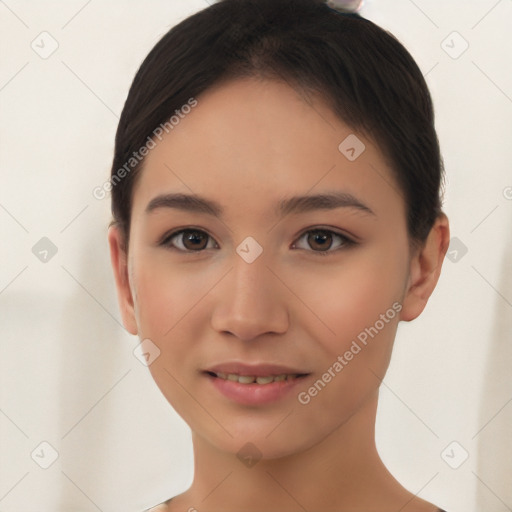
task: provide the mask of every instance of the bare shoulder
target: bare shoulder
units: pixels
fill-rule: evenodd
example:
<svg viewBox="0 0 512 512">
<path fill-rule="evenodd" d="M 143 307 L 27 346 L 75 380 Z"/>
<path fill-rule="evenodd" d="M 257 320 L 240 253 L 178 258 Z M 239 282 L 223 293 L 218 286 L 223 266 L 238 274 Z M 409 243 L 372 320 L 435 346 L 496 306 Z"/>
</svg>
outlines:
<svg viewBox="0 0 512 512">
<path fill-rule="evenodd" d="M 144 511 L 145 512 L 175 512 L 179 510 L 189 512 L 198 512 L 194 507 L 184 507 L 183 502 L 179 507 L 177 498 L 183 495 L 179 495 L 151 508 Z M 444 510 L 430 503 L 416 497 L 411 501 L 416 501 L 416 504 L 408 503 L 406 508 L 403 512 L 411 510 L 411 512 L 445 512 Z"/>
<path fill-rule="evenodd" d="M 144 511 L 145 512 L 170 512 L 174 509 L 171 507 L 170 503 L 173 498 L 170 498 L 170 499 L 151 508 Z"/>
<path fill-rule="evenodd" d="M 143 512 L 168 512 L 169 508 L 168 507 L 168 502 L 166 502 L 161 504 L 160 504 L 153 507 Z"/>
</svg>

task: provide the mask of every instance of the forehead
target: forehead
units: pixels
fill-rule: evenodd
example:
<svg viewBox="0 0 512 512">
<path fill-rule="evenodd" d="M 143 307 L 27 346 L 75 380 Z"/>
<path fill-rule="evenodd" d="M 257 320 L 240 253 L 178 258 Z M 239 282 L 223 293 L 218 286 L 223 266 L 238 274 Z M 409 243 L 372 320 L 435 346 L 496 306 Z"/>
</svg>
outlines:
<svg viewBox="0 0 512 512">
<path fill-rule="evenodd" d="M 135 186 L 133 208 L 139 215 L 152 196 L 164 192 L 182 192 L 216 197 L 220 203 L 233 204 L 256 211 L 263 202 L 287 195 L 304 194 L 311 190 L 317 192 L 333 188 L 357 195 L 363 194 L 379 209 L 379 203 L 402 200 L 391 172 L 377 146 L 342 122 L 319 98 L 304 97 L 286 83 L 251 79 L 243 79 L 226 83 L 208 90 L 196 99 L 198 103 L 188 114 L 180 116 L 179 122 L 159 140 L 155 138 L 156 146 L 146 156 L 142 172 Z M 360 154 L 355 160 L 345 153 L 347 144 Z"/>
</svg>

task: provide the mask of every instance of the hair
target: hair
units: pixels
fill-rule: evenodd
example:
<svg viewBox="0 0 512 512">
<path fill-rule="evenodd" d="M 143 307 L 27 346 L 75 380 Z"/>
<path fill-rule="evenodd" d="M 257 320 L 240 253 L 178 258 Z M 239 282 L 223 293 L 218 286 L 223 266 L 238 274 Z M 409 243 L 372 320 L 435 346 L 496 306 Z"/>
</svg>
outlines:
<svg viewBox="0 0 512 512">
<path fill-rule="evenodd" d="M 250 78 L 285 82 L 307 98 L 313 95 L 325 102 L 337 117 L 352 129 L 375 142 L 392 170 L 405 204 L 408 236 L 411 248 L 423 245 L 441 209 L 441 185 L 444 167 L 434 123 L 433 104 L 425 79 L 414 59 L 401 43 L 389 32 L 357 14 L 343 13 L 330 8 L 323 0 L 221 0 L 187 18 L 169 30 L 150 51 L 138 70 L 129 91 L 117 129 L 111 176 L 112 225 L 118 225 L 123 236 L 124 248 L 128 252 L 132 202 L 134 185 L 143 168 L 144 159 L 134 160 L 132 155 L 154 137 L 155 128 L 163 124 L 177 110 L 207 90 L 232 80 Z M 128 161 L 133 168 L 119 180 L 119 171 Z"/>
</svg>

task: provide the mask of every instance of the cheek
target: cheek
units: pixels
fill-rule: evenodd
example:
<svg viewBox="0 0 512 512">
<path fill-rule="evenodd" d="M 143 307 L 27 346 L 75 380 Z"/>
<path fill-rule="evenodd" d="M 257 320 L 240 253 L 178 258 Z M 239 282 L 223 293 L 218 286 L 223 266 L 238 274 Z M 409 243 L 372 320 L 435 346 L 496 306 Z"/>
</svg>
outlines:
<svg viewBox="0 0 512 512">
<path fill-rule="evenodd" d="M 181 382 L 186 374 L 188 379 L 197 369 L 197 358 L 200 354 L 201 340 L 205 340 L 205 331 L 210 324 L 209 311 L 204 307 L 208 294 L 222 276 L 222 271 L 208 266 L 177 264 L 164 254 L 156 253 L 144 255 L 142 250 L 134 267 L 134 280 L 138 296 L 136 309 L 137 323 L 141 339 L 149 338 L 160 350 L 160 356 L 148 367 L 155 381 L 169 401 L 178 408 L 182 400 L 187 400 L 186 396 L 181 396 L 176 379 Z"/>
<path fill-rule="evenodd" d="M 136 307 L 137 322 L 140 335 L 146 338 L 160 338 L 172 327 L 175 322 L 174 318 L 177 313 L 178 301 L 178 282 L 167 272 L 162 272 L 159 268 L 152 265 L 146 265 L 142 262 L 134 268 L 134 278 L 137 298 Z M 179 290 L 183 293 L 184 290 Z"/>
<path fill-rule="evenodd" d="M 134 266 L 134 281 L 137 292 L 136 313 L 140 339 L 149 338 L 160 350 L 159 356 L 148 367 L 154 381 L 169 403 L 181 414 L 186 414 L 189 398 L 180 385 L 183 380 L 184 369 L 193 370 L 188 364 L 194 348 L 194 333 L 184 329 L 190 328 L 190 320 L 198 310 L 197 306 L 201 298 L 209 289 L 207 282 L 201 281 L 201 276 L 192 275 L 178 266 L 169 263 L 169 259 L 147 255 L 144 260 L 142 251 Z"/>
<path fill-rule="evenodd" d="M 382 260 L 370 256 L 367 260 L 362 258 L 355 264 L 324 269 L 325 275 L 316 272 L 308 277 L 306 285 L 315 291 L 307 295 L 308 303 L 319 319 L 312 317 L 307 323 L 312 338 L 316 342 L 319 356 L 316 367 L 316 378 L 308 389 L 302 389 L 304 401 L 311 401 L 305 406 L 311 416 L 312 409 L 321 417 L 325 418 L 325 411 L 331 411 L 332 426 L 343 422 L 371 396 L 375 396 L 389 364 L 401 308 L 400 300 L 403 280 L 400 260 L 389 259 L 390 265 L 382 264 Z M 318 423 L 309 425 L 314 429 L 326 428 Z M 305 288 L 300 293 L 305 294 Z"/>
<path fill-rule="evenodd" d="M 389 333 L 391 343 L 393 338 L 393 330 L 388 327 L 398 324 L 397 305 L 401 299 L 405 274 L 403 257 L 398 252 L 386 258 L 381 257 L 386 252 L 374 250 L 354 252 L 338 262 L 319 266 L 312 270 L 304 271 L 297 281 L 297 295 L 304 298 L 312 313 L 309 323 L 314 329 L 314 339 L 323 341 L 324 346 L 331 355 L 343 350 L 361 333 L 378 323 L 377 327 L 382 327 L 381 315 L 385 315 L 385 328 L 380 329 L 384 338 Z"/>
<path fill-rule="evenodd" d="M 136 305 L 137 321 L 140 331 L 147 337 L 154 337 L 161 340 L 168 337 L 172 337 L 175 330 L 179 330 L 181 319 L 185 319 L 186 315 L 191 313 L 194 307 L 211 286 L 209 283 L 213 277 L 199 272 L 191 272 L 184 266 L 176 265 L 163 253 L 147 254 L 142 251 L 134 262 L 134 281 L 137 292 L 137 301 Z"/>
<path fill-rule="evenodd" d="M 399 318 L 406 260 L 407 253 L 396 248 L 387 247 L 387 252 L 381 246 L 372 250 L 355 252 L 338 264 L 320 266 L 314 273 L 302 274 L 308 277 L 300 280 L 304 286 L 299 293 L 306 297 L 309 306 L 321 322 L 312 316 L 308 323 L 311 338 L 316 340 L 320 356 L 316 370 L 320 373 L 312 390 L 303 390 L 312 400 L 311 405 L 319 411 L 334 406 L 337 412 L 333 417 L 338 422 L 358 408 L 367 397 L 376 393 L 389 364 Z"/>
</svg>

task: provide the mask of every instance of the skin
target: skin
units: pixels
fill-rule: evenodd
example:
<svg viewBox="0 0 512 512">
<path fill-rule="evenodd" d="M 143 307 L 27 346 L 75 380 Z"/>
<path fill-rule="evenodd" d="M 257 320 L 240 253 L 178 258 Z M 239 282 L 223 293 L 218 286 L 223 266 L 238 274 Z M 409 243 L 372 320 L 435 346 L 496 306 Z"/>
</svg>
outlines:
<svg viewBox="0 0 512 512">
<path fill-rule="evenodd" d="M 349 161 L 337 147 L 352 131 L 317 98 L 310 104 L 286 83 L 243 78 L 209 90 L 198 98 L 198 106 L 150 151 L 134 190 L 128 255 L 122 249 L 122 233 L 113 225 L 107 234 L 123 322 L 129 333 L 151 339 L 162 353 L 148 368 L 161 392 L 192 429 L 195 471 L 192 487 L 166 505 L 169 511 L 227 512 L 298 511 L 432 512 L 437 508 L 404 489 L 385 468 L 375 446 L 375 422 L 379 386 L 388 366 L 398 323 L 415 319 L 423 310 L 438 280 L 449 241 L 449 220 L 441 213 L 422 248 L 409 252 L 404 201 L 392 173 L 376 144 L 359 134 L 367 149 L 354 161 Z M 215 364 L 231 360 L 290 365 L 311 373 L 301 387 L 275 403 L 243 407 L 221 395 L 199 371 Z M 350 192 L 373 211 L 374 215 L 348 207 L 275 217 L 274 208 L 279 199 L 298 194 L 311 194 L 335 190 Z M 299 403 L 296 392 L 307 390 L 351 345 L 359 333 L 376 322 L 397 301 L 403 309 L 306 405 Z M 195 193 L 221 203 L 225 211 L 222 218 L 163 207 L 147 215 L 144 211 L 150 199 L 164 192 Z M 167 233 L 187 226 L 206 231 L 202 252 L 192 253 L 194 246 L 181 236 L 174 237 L 175 250 L 159 244 Z M 329 228 L 359 242 L 348 247 L 333 233 L 323 246 L 303 234 L 314 228 Z M 264 250 L 250 265 L 235 250 L 250 235 Z M 263 456 L 252 468 L 241 463 L 236 453 L 248 442 L 252 442 Z M 328 247 L 329 255 L 317 254 Z"/>
</svg>

